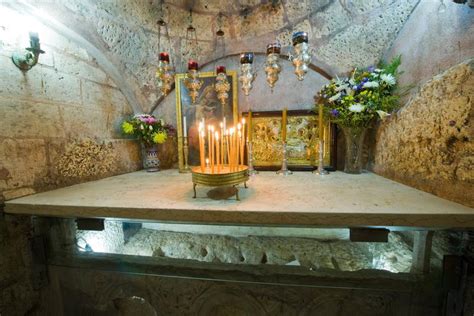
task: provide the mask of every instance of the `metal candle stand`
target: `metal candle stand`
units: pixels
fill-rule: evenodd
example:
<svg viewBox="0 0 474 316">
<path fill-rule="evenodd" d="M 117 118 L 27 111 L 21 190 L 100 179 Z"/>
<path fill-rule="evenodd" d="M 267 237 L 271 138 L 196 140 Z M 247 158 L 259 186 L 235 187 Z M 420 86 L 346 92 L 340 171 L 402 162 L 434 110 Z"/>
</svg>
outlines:
<svg viewBox="0 0 474 316">
<path fill-rule="evenodd" d="M 293 172 L 288 169 L 287 162 L 287 143 L 285 142 L 283 142 L 283 160 L 281 169 L 278 172 L 277 170 L 277 174 L 286 175 L 284 176 L 293 174 Z"/>
<path fill-rule="evenodd" d="M 184 168 L 179 172 L 183 173 L 187 173 L 191 172 L 191 170 L 188 163 L 189 150 L 188 137 L 183 137 L 183 141 L 184 161 Z"/>
<path fill-rule="evenodd" d="M 259 173 L 258 172 L 258 171 L 254 169 L 253 164 L 253 146 L 251 141 L 247 140 L 248 156 L 248 172 L 249 176 L 253 176 Z"/>
<path fill-rule="evenodd" d="M 320 140 L 319 143 L 319 153 L 318 166 L 317 170 L 314 170 L 313 173 L 323 176 L 324 175 L 328 175 L 329 173 L 328 171 L 324 169 L 324 155 L 324 140 Z"/>
</svg>

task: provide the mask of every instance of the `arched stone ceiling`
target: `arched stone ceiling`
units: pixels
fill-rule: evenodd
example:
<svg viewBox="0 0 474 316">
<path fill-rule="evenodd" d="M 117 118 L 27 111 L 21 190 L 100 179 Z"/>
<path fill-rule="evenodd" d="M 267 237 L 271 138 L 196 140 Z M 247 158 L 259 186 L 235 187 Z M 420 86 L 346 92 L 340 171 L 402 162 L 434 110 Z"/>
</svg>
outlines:
<svg viewBox="0 0 474 316">
<path fill-rule="evenodd" d="M 194 8 L 193 24 L 196 28 L 199 48 L 196 58 L 202 64 L 223 56 L 247 51 L 262 52 L 267 44 L 276 40 L 287 46 L 285 53 L 289 50 L 292 32 L 301 30 L 309 32 L 310 44 L 313 49 L 313 63 L 333 74 L 346 72 L 354 66 L 364 66 L 378 62 L 420 0 L 287 0 L 283 1 L 251 0 L 228 1 L 224 0 L 192 0 L 164 1 L 164 18 L 168 23 L 169 39 L 164 36 L 165 32 L 161 30 L 161 42 L 158 43 L 158 29 L 156 23 L 158 16 L 158 0 L 122 0 L 110 1 L 70 0 L 51 3 L 44 2 L 40 4 L 48 10 L 56 11 L 63 15 L 63 21 L 72 21 L 68 26 L 98 46 L 122 74 L 122 80 L 127 81 L 142 105 L 143 111 L 149 111 L 159 99 L 160 95 L 155 86 L 155 74 L 157 63 L 157 56 L 160 50 L 169 52 L 178 71 L 184 71 L 186 62 L 189 56 L 186 52 L 186 29 L 188 25 L 189 8 Z M 224 11 L 223 28 L 225 35 L 224 47 L 216 47 L 217 14 Z"/>
</svg>

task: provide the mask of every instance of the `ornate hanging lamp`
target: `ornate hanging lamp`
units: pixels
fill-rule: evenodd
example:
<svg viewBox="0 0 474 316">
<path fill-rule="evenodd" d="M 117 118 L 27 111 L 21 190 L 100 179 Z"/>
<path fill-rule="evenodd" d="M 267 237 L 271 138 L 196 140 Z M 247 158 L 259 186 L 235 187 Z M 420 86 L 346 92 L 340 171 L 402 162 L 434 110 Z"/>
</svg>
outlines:
<svg viewBox="0 0 474 316">
<path fill-rule="evenodd" d="M 192 102 L 195 103 L 199 95 L 199 91 L 203 85 L 203 81 L 199 79 L 198 65 L 197 61 L 193 57 L 197 56 L 196 52 L 198 44 L 197 39 L 196 29 L 192 26 L 192 11 L 190 11 L 189 20 L 189 25 L 187 29 L 186 37 L 186 41 L 191 57 L 188 63 L 188 70 L 186 76 L 184 80 L 184 84 L 187 89 Z"/>
<path fill-rule="evenodd" d="M 311 56 L 309 47 L 308 42 L 308 34 L 305 32 L 295 32 L 292 36 L 292 41 L 295 53 L 295 55 L 292 59 L 293 64 L 295 67 L 295 73 L 298 79 L 298 80 L 302 81 L 304 78 L 308 70 L 308 67 L 311 61 Z"/>
<path fill-rule="evenodd" d="M 159 58 L 158 67 L 156 73 L 156 87 L 160 90 L 162 95 L 165 96 L 171 91 L 172 84 L 174 80 L 174 74 L 173 69 L 170 63 L 169 53 L 164 51 L 159 53 Z M 165 27 L 165 37 L 167 37 L 170 44 L 167 23 L 163 20 L 162 2 L 160 2 L 159 9 L 159 18 L 157 22 L 158 28 L 158 51 L 160 51 L 161 39 L 161 27 Z"/>
<path fill-rule="evenodd" d="M 243 89 L 245 95 L 248 96 L 252 88 L 252 84 L 256 76 L 256 74 L 253 69 L 253 64 L 254 54 L 249 52 L 245 52 L 247 53 L 242 53 L 240 56 L 240 72 L 239 81 L 241 82 L 242 86 L 242 91 Z"/>
<path fill-rule="evenodd" d="M 272 92 L 275 85 L 279 78 L 279 74 L 281 71 L 281 67 L 279 61 L 279 57 L 281 50 L 281 45 L 278 43 L 268 44 L 266 53 L 267 53 L 266 65 L 265 66 L 266 78 L 267 82 L 272 89 Z"/>
<path fill-rule="evenodd" d="M 227 78 L 226 70 L 225 66 L 217 66 L 216 69 L 216 77 L 215 90 L 217 94 L 217 96 L 220 102 L 223 106 L 227 104 L 227 99 L 228 101 L 229 96 L 228 92 L 230 91 L 230 84 Z"/>
</svg>

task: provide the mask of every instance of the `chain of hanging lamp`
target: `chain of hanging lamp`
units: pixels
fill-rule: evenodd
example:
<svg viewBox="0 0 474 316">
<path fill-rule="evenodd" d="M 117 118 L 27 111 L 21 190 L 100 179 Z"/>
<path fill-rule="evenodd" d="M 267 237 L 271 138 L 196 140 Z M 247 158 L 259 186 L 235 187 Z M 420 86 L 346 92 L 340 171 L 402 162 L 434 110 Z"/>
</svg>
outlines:
<svg viewBox="0 0 474 316">
<path fill-rule="evenodd" d="M 225 111 L 226 107 L 229 97 L 229 93 L 231 86 L 228 80 L 225 66 L 220 65 L 215 67 L 216 71 L 216 76 L 215 89 L 217 97 L 220 102 L 222 106 L 222 114 L 225 118 Z M 219 13 L 217 20 L 217 24 L 218 30 L 216 31 L 215 52 L 215 60 L 219 59 L 219 46 L 222 46 L 222 57 L 226 56 L 225 55 L 225 41 L 224 37 L 225 33 L 222 29 L 223 19 L 223 14 Z"/>
<path fill-rule="evenodd" d="M 165 51 L 161 51 L 161 29 L 164 28 L 165 30 L 165 37 L 168 41 L 169 45 L 169 48 L 171 48 L 171 44 L 169 36 L 168 26 L 164 19 L 163 14 L 163 1 L 160 1 L 159 5 L 159 9 L 157 25 L 158 29 L 158 46 L 159 58 L 158 67 L 156 73 L 156 85 L 159 90 L 163 96 L 166 96 L 171 90 L 174 79 L 174 73 L 172 65 L 170 59 L 169 53 Z"/>
</svg>

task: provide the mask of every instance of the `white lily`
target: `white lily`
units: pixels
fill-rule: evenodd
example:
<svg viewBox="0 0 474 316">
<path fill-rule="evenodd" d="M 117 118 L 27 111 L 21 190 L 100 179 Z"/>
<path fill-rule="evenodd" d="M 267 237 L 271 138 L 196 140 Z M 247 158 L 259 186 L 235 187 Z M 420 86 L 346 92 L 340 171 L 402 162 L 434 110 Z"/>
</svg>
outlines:
<svg viewBox="0 0 474 316">
<path fill-rule="evenodd" d="M 364 83 L 363 87 L 366 88 L 375 88 L 379 87 L 379 83 L 374 81 L 369 81 L 365 83 Z"/>
<path fill-rule="evenodd" d="M 396 80 L 394 76 L 391 74 L 381 74 L 380 77 L 380 79 L 386 83 L 387 85 L 391 86 L 396 84 Z"/>
<path fill-rule="evenodd" d="M 361 112 L 365 109 L 365 105 L 364 107 L 363 105 L 359 103 L 354 103 L 356 104 L 352 104 L 349 108 L 350 111 L 353 112 L 357 113 Z"/>
<path fill-rule="evenodd" d="M 327 100 L 331 101 L 329 102 L 333 102 L 340 98 L 341 94 L 342 93 L 338 93 Z"/>
</svg>

